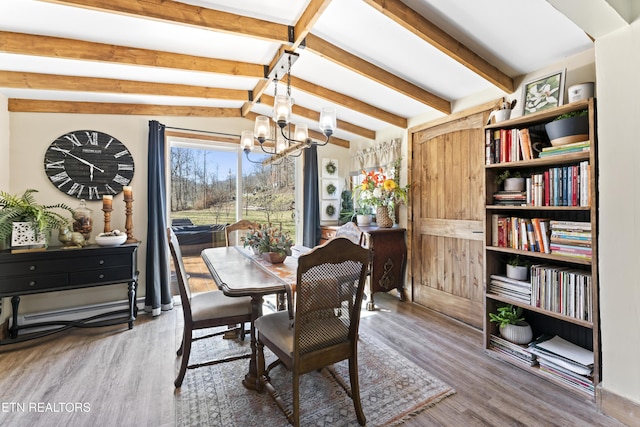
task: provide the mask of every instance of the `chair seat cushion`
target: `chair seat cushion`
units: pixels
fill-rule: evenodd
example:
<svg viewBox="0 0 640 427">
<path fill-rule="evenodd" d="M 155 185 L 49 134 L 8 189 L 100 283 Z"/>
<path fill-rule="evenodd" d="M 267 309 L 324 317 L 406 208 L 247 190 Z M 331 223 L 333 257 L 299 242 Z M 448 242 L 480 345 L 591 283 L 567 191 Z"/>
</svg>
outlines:
<svg viewBox="0 0 640 427">
<path fill-rule="evenodd" d="M 346 340 L 348 336 L 348 327 L 335 317 L 325 317 L 306 323 L 304 337 L 304 347 L 309 351 L 330 345 L 337 344 Z M 266 315 L 257 318 L 255 322 L 255 326 L 259 333 L 259 337 L 263 336 L 288 355 L 292 357 L 293 353 L 294 332 L 294 328 L 290 326 L 290 322 L 288 311 L 283 311 Z"/>
<path fill-rule="evenodd" d="M 192 317 L 193 321 L 196 322 L 203 320 L 236 316 L 251 315 L 251 297 L 229 297 L 219 290 L 209 291 L 193 295 L 191 299 Z"/>
</svg>

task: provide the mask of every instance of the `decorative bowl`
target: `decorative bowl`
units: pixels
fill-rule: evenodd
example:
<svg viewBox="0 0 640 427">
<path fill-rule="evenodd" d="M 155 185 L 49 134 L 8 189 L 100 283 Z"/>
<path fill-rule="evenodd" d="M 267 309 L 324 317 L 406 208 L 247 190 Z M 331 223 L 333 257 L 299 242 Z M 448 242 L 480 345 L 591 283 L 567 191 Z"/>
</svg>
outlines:
<svg viewBox="0 0 640 427">
<path fill-rule="evenodd" d="M 117 246 L 123 244 L 127 238 L 127 234 L 122 234 L 115 236 L 96 236 L 95 239 L 97 245 L 104 246 Z"/>
</svg>

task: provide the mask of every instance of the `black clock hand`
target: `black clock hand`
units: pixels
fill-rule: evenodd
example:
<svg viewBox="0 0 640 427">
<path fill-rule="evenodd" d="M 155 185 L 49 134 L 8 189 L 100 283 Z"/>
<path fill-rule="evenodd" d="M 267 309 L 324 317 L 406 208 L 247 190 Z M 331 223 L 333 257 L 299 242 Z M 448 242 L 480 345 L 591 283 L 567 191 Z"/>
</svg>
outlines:
<svg viewBox="0 0 640 427">
<path fill-rule="evenodd" d="M 91 179 L 92 181 L 93 173 L 93 169 L 96 169 L 103 173 L 104 173 L 104 170 L 81 158 L 73 154 L 68 150 L 62 149 L 58 147 L 53 147 L 50 149 L 55 150 L 61 152 L 65 155 L 68 155 L 72 157 L 89 166 L 90 166 Z"/>
</svg>

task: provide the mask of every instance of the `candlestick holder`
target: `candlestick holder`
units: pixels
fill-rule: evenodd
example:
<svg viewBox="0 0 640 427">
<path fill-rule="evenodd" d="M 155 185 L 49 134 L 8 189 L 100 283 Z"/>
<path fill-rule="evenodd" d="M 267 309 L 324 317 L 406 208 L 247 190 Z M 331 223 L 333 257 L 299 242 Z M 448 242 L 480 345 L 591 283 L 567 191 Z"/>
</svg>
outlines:
<svg viewBox="0 0 640 427">
<path fill-rule="evenodd" d="M 103 207 L 102 210 L 104 213 L 104 233 L 108 233 L 112 231 L 111 230 L 110 224 L 112 208 L 107 208 Z"/>
<path fill-rule="evenodd" d="M 125 243 L 135 243 L 139 241 L 133 236 L 133 228 L 132 211 L 133 197 L 125 197 L 124 199 L 126 208 L 125 213 L 126 213 L 125 228 L 127 236 L 127 239 Z"/>
</svg>

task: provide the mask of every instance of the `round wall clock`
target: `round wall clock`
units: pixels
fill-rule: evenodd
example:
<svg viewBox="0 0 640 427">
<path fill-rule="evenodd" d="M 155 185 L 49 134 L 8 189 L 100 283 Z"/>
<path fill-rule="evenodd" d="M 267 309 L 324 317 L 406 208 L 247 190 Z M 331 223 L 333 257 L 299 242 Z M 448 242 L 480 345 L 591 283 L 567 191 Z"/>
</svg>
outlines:
<svg viewBox="0 0 640 427">
<path fill-rule="evenodd" d="M 124 144 L 115 138 L 105 133 L 92 130 L 78 130 L 64 134 L 52 142 L 45 153 L 44 164 L 44 169 L 51 182 L 61 191 L 68 195 L 79 199 L 94 200 L 101 199 L 104 194 L 115 195 L 121 192 L 124 186 L 130 185 L 134 172 L 134 164 L 133 157 Z"/>
</svg>

